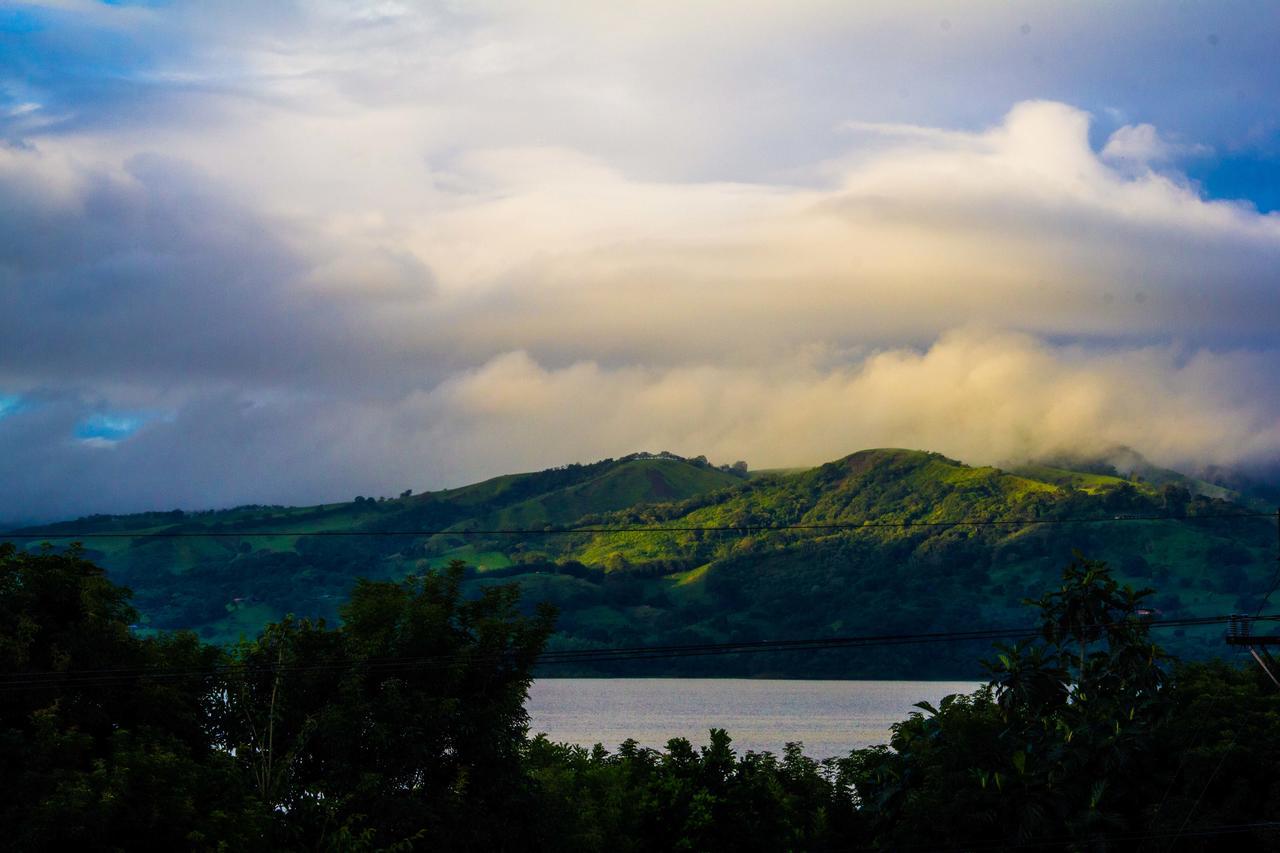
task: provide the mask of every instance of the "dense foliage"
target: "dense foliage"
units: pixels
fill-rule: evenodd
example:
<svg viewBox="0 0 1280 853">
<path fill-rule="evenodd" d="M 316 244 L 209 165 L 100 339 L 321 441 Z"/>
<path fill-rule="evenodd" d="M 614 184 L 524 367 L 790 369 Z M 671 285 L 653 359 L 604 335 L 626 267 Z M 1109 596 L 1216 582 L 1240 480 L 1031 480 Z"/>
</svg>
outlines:
<svg viewBox="0 0 1280 853">
<path fill-rule="evenodd" d="M 866 841 L 865 820 L 857 808 L 849 762 L 835 759 L 818 762 L 803 755 L 800 744 L 789 744 L 781 758 L 767 752 L 736 755 L 725 730 L 712 729 L 708 745 L 695 749 L 686 739 L 672 739 L 664 751 L 642 748 L 632 741 L 624 742 L 613 755 L 599 746 L 590 751 L 578 746 L 551 743 L 540 736 L 529 743 L 526 765 L 544 803 L 547 832 L 555 849 L 570 851 L 762 851 L 809 850 L 857 846 Z"/>
<path fill-rule="evenodd" d="M 460 597 L 461 567 L 398 583 L 359 583 L 344 608 L 342 627 L 287 619 L 231 651 L 202 644 L 192 634 L 139 638 L 128 627 L 136 616 L 126 604 L 127 594 L 77 553 L 17 553 L 6 544 L 0 552 L 0 771 L 11 789 L 0 803 L 0 822 L 7 842 L 17 849 L 407 849 L 427 839 L 466 849 L 496 849 L 521 836 L 534 811 L 522 765 L 528 719 L 523 707 L 534 661 L 551 629 L 550 611 L 531 618 L 516 612 L 516 589 L 493 589 L 470 601 Z"/>
<path fill-rule="evenodd" d="M 462 565 L 399 582 L 359 582 L 337 626 L 287 618 L 231 650 L 203 644 L 190 634 L 139 637 L 126 592 L 76 551 L 24 553 L 0 545 L 0 779 L 0 828 L 10 849 L 567 850 L 571 851 L 949 849 L 1122 850 L 1150 840 L 1192 851 L 1279 845 L 1280 693 L 1253 667 L 1175 663 L 1149 637 L 1147 594 L 1123 587 L 1104 564 L 1079 558 L 1066 568 L 1059 587 L 1034 602 L 1041 624 L 1038 641 L 997 649 L 987 686 L 968 696 L 951 696 L 894 726 L 889 745 L 817 762 L 790 744 L 782 755 L 734 752 L 729 734 L 716 729 L 701 749 L 680 738 L 655 751 L 628 741 L 613 753 L 529 738 L 523 704 L 537 657 L 551 631 L 552 613 L 521 614 L 514 585 L 466 597 Z"/>
<path fill-rule="evenodd" d="M 289 619 L 269 626 L 257 640 L 237 647 L 225 676 L 225 697 L 219 708 L 221 745 L 250 770 L 257 796 L 277 815 L 276 842 L 312 850 L 356 839 L 380 847 L 426 838 L 449 838 L 466 847 L 491 850 L 522 829 L 520 803 L 528 799 L 519 765 L 528 719 L 523 706 L 535 660 L 552 628 L 552 614 L 545 610 L 531 620 L 516 613 L 516 588 L 491 588 L 472 601 L 460 597 L 461 566 L 399 584 L 361 581 L 344 607 L 342 628 Z"/>
<path fill-rule="evenodd" d="M 243 784 L 237 761 L 214 743 L 211 700 L 218 688 L 217 667 L 224 653 L 187 634 L 140 640 L 127 627 L 137 616 L 127 604 L 128 592 L 108 582 L 100 569 L 73 553 L 17 554 L 11 545 L 0 544 L 0 775 L 6 792 L 0 799 L 0 827 L 10 849 L 98 849 L 146 839 L 157 849 L 249 845 L 267 823 L 268 811 Z M 162 679 L 130 679 L 117 676 L 148 671 L 178 673 Z"/>
</svg>

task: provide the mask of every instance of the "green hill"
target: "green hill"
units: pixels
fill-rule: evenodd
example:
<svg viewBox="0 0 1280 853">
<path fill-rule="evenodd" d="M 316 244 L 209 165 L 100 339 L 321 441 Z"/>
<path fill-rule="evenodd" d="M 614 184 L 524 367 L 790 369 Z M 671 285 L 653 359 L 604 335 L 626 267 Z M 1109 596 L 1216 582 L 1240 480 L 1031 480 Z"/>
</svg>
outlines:
<svg viewBox="0 0 1280 853">
<path fill-rule="evenodd" d="M 1091 456 L 1061 456 L 1051 460 L 1042 460 L 1037 464 L 1019 466 L 1015 472 L 1061 484 L 1071 483 L 1081 488 L 1093 488 L 1109 485 L 1121 480 L 1147 484 L 1157 488 L 1167 485 L 1177 485 L 1197 495 L 1250 504 L 1257 503 L 1252 497 L 1230 488 L 1153 464 L 1141 454 L 1129 447 L 1117 446 L 1104 453 Z M 1270 506 L 1261 504 L 1264 509 Z"/>
<path fill-rule="evenodd" d="M 1050 586 L 1073 549 L 1110 561 L 1124 581 L 1160 590 L 1154 605 L 1167 618 L 1253 610 L 1275 569 L 1274 525 L 1266 519 L 1217 517 L 1246 511 L 1218 494 L 1195 493 L 1181 475 L 1125 476 L 1115 469 L 1075 470 L 1048 463 L 1008 470 L 969 466 L 933 453 L 891 449 L 864 451 L 816 468 L 751 474 L 712 467 L 703 460 L 647 454 L 496 478 L 458 489 L 305 508 L 247 507 L 219 512 L 94 517 L 48 528 L 48 532 L 271 532 L 264 537 L 86 539 L 92 555 L 134 591 L 148 629 L 193 628 L 212 641 L 229 642 L 288 612 L 333 618 L 354 577 L 391 578 L 430 571 L 456 558 L 471 564 L 468 589 L 515 581 L 529 604 L 550 600 L 561 610 L 555 649 L 940 631 L 1020 624 L 1026 619 L 1021 600 Z M 903 646 L 862 651 L 683 659 L 635 665 L 628 672 L 919 677 L 968 675 L 982 648 Z M 1161 637 L 1180 654 L 1204 658 L 1224 651 L 1219 632 L 1192 630 Z M 1118 515 L 1176 515 L 1186 520 L 1111 522 Z M 544 535 L 546 527 L 593 528 L 598 532 Z M 355 529 L 372 535 L 358 537 L 307 535 Z M 999 525 L 950 524 L 974 519 L 1001 521 Z"/>
<path fill-rule="evenodd" d="M 48 535 L 83 533 L 89 554 L 111 571 L 113 578 L 132 587 L 147 629 L 190 628 L 215 641 L 230 642 L 289 612 L 335 618 L 337 608 L 356 577 L 398 577 L 460 559 L 482 571 L 510 566 L 524 544 L 508 536 L 489 541 L 462 533 L 471 530 L 538 529 L 569 524 L 585 515 L 689 498 L 742 484 L 745 475 L 669 454 L 637 453 L 624 458 L 498 477 L 460 488 L 389 498 L 357 497 L 354 501 L 306 507 L 246 506 L 221 511 L 148 513 L 118 516 L 99 515 L 37 528 Z M 338 531 L 380 532 L 407 530 L 445 531 L 437 536 L 326 537 L 314 535 Z M 168 538 L 94 538 L 93 533 L 180 534 L 217 534 Z"/>
<path fill-rule="evenodd" d="M 480 527 L 499 529 L 568 524 L 590 513 L 623 509 L 643 504 L 684 499 L 708 492 L 737 485 L 742 479 L 722 470 L 672 457 L 650 456 L 646 454 L 600 465 L 572 466 L 532 474 L 508 475 L 458 489 L 423 495 L 416 499 L 420 503 L 444 503 L 466 508 L 474 514 L 467 519 Z"/>
</svg>

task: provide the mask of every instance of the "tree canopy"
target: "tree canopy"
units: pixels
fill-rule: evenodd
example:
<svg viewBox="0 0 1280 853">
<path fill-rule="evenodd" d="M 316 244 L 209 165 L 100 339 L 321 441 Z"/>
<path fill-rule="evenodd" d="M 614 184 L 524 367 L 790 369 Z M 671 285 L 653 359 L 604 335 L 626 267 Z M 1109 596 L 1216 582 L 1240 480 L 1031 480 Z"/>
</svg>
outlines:
<svg viewBox="0 0 1280 853">
<path fill-rule="evenodd" d="M 704 747 L 677 738 L 658 751 L 627 741 L 614 752 L 530 738 L 523 702 L 555 616 L 548 608 L 522 610 L 517 586 L 492 585 L 468 597 L 462 564 L 401 581 L 358 582 L 337 624 L 287 617 L 231 649 L 203 644 L 191 634 L 138 635 L 128 591 L 114 585 L 79 550 L 25 552 L 0 548 L 0 775 L 0 828 L 10 849 L 399 850 L 735 851 L 1042 847 L 1069 850 L 1128 849 L 1141 839 L 1176 840 L 1184 850 L 1275 846 L 1280 808 L 1280 700 L 1260 672 L 1221 664 L 1185 664 L 1165 655 L 1149 638 L 1149 591 L 1125 588 L 1105 564 L 1079 557 L 1066 566 L 1059 586 L 1031 602 L 1041 621 L 1037 640 L 997 648 L 983 688 L 929 705 L 894 726 L 887 745 L 817 761 L 790 743 L 781 755 L 735 751 L 730 733 L 715 729 Z"/>
</svg>

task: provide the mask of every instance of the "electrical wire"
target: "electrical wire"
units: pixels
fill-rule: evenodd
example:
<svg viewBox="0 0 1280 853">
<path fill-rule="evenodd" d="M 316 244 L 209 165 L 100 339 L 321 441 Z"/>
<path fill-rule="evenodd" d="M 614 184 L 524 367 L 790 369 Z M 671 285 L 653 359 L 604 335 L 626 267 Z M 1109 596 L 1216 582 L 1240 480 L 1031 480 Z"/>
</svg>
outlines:
<svg viewBox="0 0 1280 853">
<path fill-rule="evenodd" d="M 1041 635 L 1038 628 L 1027 626 L 959 631 L 694 644 L 545 651 L 536 657 L 537 666 L 659 660 L 697 656 L 829 650 L 918 644 L 1031 639 Z M 379 672 L 391 672 L 508 660 L 516 656 L 509 650 L 493 652 L 392 657 L 303 664 L 223 664 L 200 668 L 119 668 L 46 672 L 11 673 L 0 676 L 0 691 L 28 688 L 55 687 L 108 686 L 143 680 L 153 681 L 286 672 L 325 672 L 358 669 Z M 1233 617 L 1226 615 L 1163 620 L 1141 620 L 1141 625 L 1157 629 L 1225 624 Z M 1279 617 L 1262 617 L 1263 621 L 1280 621 Z"/>
<path fill-rule="evenodd" d="M 1018 519 L 964 518 L 947 521 L 931 521 L 878 519 L 855 522 L 826 522 L 748 525 L 719 525 L 697 526 L 673 525 L 560 527 L 491 529 L 402 529 L 380 530 L 176 530 L 144 532 L 96 531 L 13 531 L 0 534 L 0 539 L 39 540 L 216 538 L 301 537 L 512 536 L 545 536 L 611 534 L 676 533 L 721 533 L 752 534 L 779 531 L 834 531 L 876 528 L 933 528 L 1053 525 L 1133 522 L 1245 520 L 1276 517 L 1273 513 L 1249 512 L 1194 515 L 1116 515 L 1081 518 L 1030 518 Z"/>
<path fill-rule="evenodd" d="M 1280 821 L 1257 821 L 1247 823 L 1214 825 L 1193 829 L 1141 832 L 1094 836 L 1070 837 L 1013 842 L 967 843 L 960 846 L 910 846 L 899 848 L 920 853 L 953 853 L 957 851 L 996 851 L 1041 849 L 1063 847 L 1078 849 L 1085 845 L 1154 840 L 1177 840 L 1184 838 L 1216 837 L 1254 832 L 1280 832 Z"/>
</svg>

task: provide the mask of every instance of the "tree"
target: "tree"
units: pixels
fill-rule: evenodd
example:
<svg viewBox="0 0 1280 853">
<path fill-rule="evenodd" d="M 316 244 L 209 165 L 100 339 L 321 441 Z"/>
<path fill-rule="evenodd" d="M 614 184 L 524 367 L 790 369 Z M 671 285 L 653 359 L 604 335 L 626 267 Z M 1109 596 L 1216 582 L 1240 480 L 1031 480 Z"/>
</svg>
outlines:
<svg viewBox="0 0 1280 853">
<path fill-rule="evenodd" d="M 859 795 L 879 823 L 879 832 L 893 844 L 983 843 L 1019 844 L 1038 839 L 1067 837 L 1079 841 L 1142 827 L 1138 820 L 1150 791 L 1147 772 L 1159 758 L 1152 735 L 1171 707 L 1164 693 L 1164 654 L 1149 640 L 1149 624 L 1141 601 L 1151 593 L 1119 586 L 1104 563 L 1077 557 L 1065 568 L 1060 588 L 1032 602 L 1040 614 L 1039 642 L 1004 647 L 988 665 L 992 681 L 970 697 L 947 696 L 938 708 L 921 702 L 923 712 L 895 726 L 890 751 L 882 749 L 856 755 Z"/>
<path fill-rule="evenodd" d="M 343 626 L 333 629 L 312 621 L 287 619 L 237 649 L 224 717 L 225 747 L 233 750 L 268 804 L 281 818 L 277 844 L 314 848 L 356 838 L 381 848 L 428 838 L 436 849 L 483 847 L 520 838 L 522 821 L 531 821 L 530 797 L 519 761 L 529 719 L 523 707 L 534 663 L 552 628 L 553 614 L 544 607 L 532 618 L 519 615 L 517 587 L 490 586 L 475 600 L 464 600 L 459 592 L 465 566 L 456 561 L 445 571 L 396 583 L 359 581 L 342 613 Z"/>
<path fill-rule="evenodd" d="M 708 745 L 696 749 L 683 737 L 670 740 L 665 751 L 644 748 L 629 739 L 613 755 L 599 746 L 592 750 L 535 739 L 527 747 L 526 765 L 538 787 L 546 837 L 554 838 L 556 849 L 570 851 L 748 851 L 860 849 L 866 844 L 850 787 L 835 761 L 821 764 L 804 756 L 799 744 L 788 744 L 782 758 L 766 753 L 734 754 L 727 732 L 713 728 Z"/>
<path fill-rule="evenodd" d="M 84 559 L 79 550 L 23 552 L 4 542 L 0 547 L 0 776 L 6 783 L 6 796 L 0 799 L 0 827 L 7 845 L 16 850 L 107 848 L 205 849 L 223 842 L 237 849 L 253 849 L 266 816 L 241 787 L 233 760 L 211 747 L 207 710 L 216 693 L 218 649 L 200 644 L 191 633 L 142 639 L 129 630 L 138 615 L 128 604 L 129 591 L 109 583 L 101 569 Z"/>
</svg>

